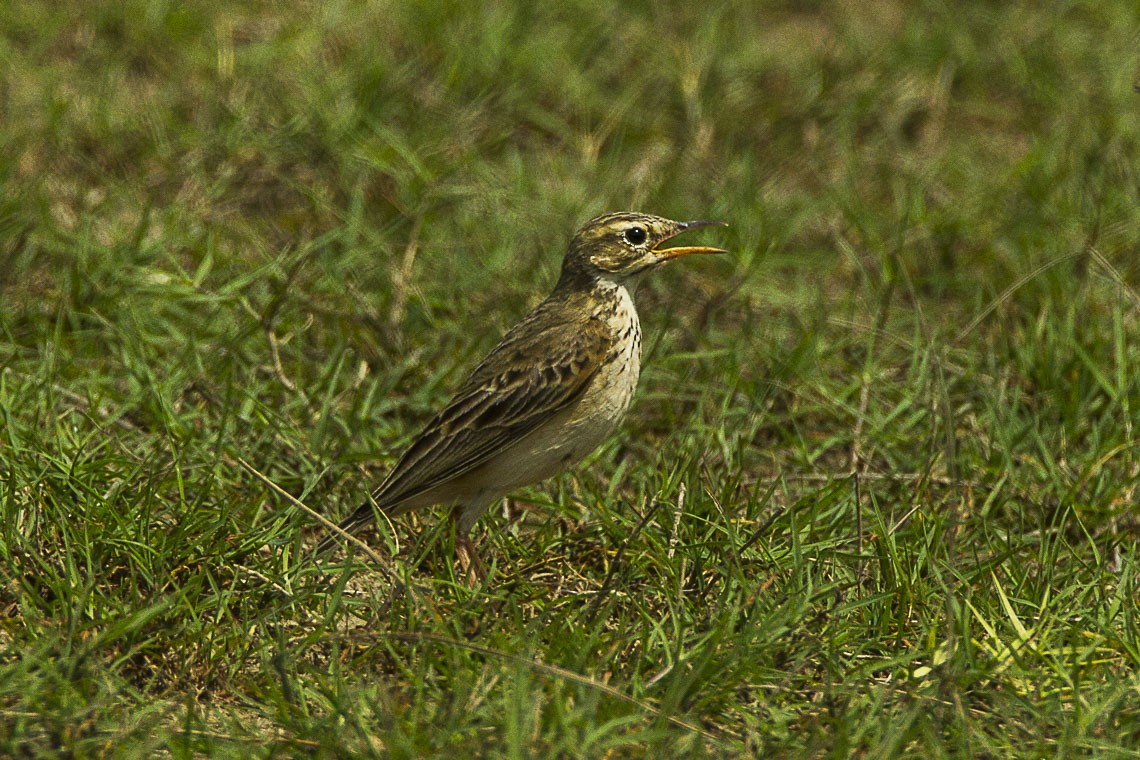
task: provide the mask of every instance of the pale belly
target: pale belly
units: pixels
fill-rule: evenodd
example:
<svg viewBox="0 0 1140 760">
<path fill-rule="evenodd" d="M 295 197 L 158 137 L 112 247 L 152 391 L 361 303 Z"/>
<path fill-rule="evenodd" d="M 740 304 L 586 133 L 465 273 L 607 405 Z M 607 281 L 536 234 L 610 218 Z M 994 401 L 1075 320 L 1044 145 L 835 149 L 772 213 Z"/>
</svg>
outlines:
<svg viewBox="0 0 1140 760">
<path fill-rule="evenodd" d="M 617 427 L 631 402 L 640 374 L 640 325 L 627 294 L 619 310 L 612 317 L 618 332 L 618 340 L 611 354 L 580 399 L 516 444 L 495 457 L 488 463 L 450 484 L 449 491 L 460 498 L 457 528 L 464 534 L 491 502 L 520 487 L 539 482 L 562 472 L 580 461 L 599 446 Z"/>
<path fill-rule="evenodd" d="M 624 361 L 624 368 L 601 372 L 578 401 L 510 449 L 504 456 L 496 458 L 493 469 L 497 471 L 486 480 L 504 484 L 503 493 L 554 476 L 577 463 L 604 442 L 619 424 L 630 404 L 639 377 L 639 351 Z"/>
</svg>

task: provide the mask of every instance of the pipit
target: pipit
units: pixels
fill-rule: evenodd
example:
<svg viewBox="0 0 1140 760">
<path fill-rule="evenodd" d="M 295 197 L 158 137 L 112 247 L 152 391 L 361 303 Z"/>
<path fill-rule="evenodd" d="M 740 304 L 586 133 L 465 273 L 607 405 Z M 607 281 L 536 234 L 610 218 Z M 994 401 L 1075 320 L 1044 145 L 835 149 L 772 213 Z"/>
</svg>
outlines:
<svg viewBox="0 0 1140 760">
<path fill-rule="evenodd" d="M 569 468 L 595 449 L 613 430 L 630 404 L 640 373 L 641 327 L 627 286 L 634 277 L 662 263 L 685 255 L 724 253 L 722 249 L 700 246 L 661 248 L 662 244 L 685 231 L 723 223 L 707 221 L 679 222 L 643 213 L 619 212 L 592 218 L 575 234 L 564 257 L 560 278 L 549 296 L 503 338 L 460 387 L 451 401 L 426 425 L 366 502 L 339 524 L 349 534 L 370 525 L 377 510 L 390 517 L 435 504 L 451 505 L 458 561 L 465 572 L 482 571 L 467 532 L 491 504 L 513 490 L 548 478 Z M 317 547 L 318 555 L 334 545 L 337 535 L 327 535 Z"/>
</svg>

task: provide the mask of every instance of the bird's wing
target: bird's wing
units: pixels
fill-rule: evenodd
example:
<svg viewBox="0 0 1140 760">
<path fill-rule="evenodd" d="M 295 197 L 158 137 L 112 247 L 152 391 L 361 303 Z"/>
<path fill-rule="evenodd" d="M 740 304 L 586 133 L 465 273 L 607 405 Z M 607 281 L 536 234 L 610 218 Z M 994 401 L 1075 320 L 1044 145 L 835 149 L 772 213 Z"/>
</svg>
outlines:
<svg viewBox="0 0 1140 760">
<path fill-rule="evenodd" d="M 385 510 L 462 475 L 479 466 L 510 445 L 516 443 L 582 396 L 615 342 L 613 332 L 601 319 L 589 319 L 581 328 L 568 333 L 558 330 L 535 331 L 536 322 L 526 320 L 511 331 L 476 369 L 447 406 L 429 422 L 373 494 L 374 502 Z"/>
</svg>

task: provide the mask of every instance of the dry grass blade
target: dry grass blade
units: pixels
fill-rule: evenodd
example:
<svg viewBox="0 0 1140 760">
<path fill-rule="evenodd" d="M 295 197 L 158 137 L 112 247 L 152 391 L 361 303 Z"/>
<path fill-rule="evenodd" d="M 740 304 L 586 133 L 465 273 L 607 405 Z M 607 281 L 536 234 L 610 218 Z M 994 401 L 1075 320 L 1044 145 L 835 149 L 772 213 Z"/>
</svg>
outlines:
<svg viewBox="0 0 1140 760">
<path fill-rule="evenodd" d="M 393 577 L 384 569 L 385 560 L 366 543 L 357 537 L 344 530 L 337 524 L 318 512 L 314 510 L 280 487 L 243 458 L 238 457 L 237 461 L 245 470 L 256 477 L 273 491 L 310 516 L 330 531 L 338 534 L 359 548 L 375 563 L 377 567 L 390 578 Z"/>
<path fill-rule="evenodd" d="M 1076 251 L 1047 261 L 1019 278 L 992 301 L 954 337 L 953 343 L 959 343 L 977 328 L 982 322 L 1019 289 L 1043 273 L 1054 267 L 1085 255 L 1085 251 Z"/>
</svg>

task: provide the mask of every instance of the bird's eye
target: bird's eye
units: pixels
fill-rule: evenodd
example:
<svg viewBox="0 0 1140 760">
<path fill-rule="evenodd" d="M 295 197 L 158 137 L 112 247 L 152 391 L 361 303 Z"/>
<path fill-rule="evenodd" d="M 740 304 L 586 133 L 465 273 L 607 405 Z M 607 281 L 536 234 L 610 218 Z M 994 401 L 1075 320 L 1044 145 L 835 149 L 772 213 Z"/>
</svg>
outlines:
<svg viewBox="0 0 1140 760">
<path fill-rule="evenodd" d="M 635 226 L 628 229 L 624 232 L 625 239 L 631 244 L 637 246 L 642 245 L 646 241 L 648 234 L 644 227 L 639 226 Z"/>
</svg>

